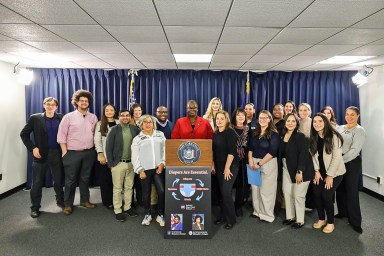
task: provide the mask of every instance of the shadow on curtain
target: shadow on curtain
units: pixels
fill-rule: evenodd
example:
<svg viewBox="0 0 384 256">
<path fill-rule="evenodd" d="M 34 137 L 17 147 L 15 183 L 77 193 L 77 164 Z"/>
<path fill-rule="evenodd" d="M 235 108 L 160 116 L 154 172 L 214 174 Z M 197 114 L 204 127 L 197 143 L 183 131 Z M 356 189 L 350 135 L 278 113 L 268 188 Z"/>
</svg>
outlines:
<svg viewBox="0 0 384 256">
<path fill-rule="evenodd" d="M 222 100 L 223 108 L 229 112 L 239 106 L 244 107 L 246 96 L 245 88 L 247 72 L 237 71 L 203 71 L 181 70 L 140 70 L 135 80 L 134 89 L 136 101 L 143 106 L 144 113 L 155 115 L 156 108 L 161 105 L 168 107 L 170 120 L 175 122 L 179 117 L 186 115 L 186 102 L 190 99 L 195 99 L 199 105 L 199 115 L 202 116 L 205 112 L 211 98 L 218 97 Z M 334 110 L 339 123 L 344 123 L 344 111 L 346 107 L 352 105 L 359 106 L 359 91 L 350 79 L 357 72 L 349 71 L 291 72 L 272 71 L 261 74 L 250 73 L 250 81 L 251 85 L 250 98 L 255 105 L 257 113 L 263 109 L 272 110 L 273 105 L 278 102 L 282 103 L 289 99 L 297 103 L 306 102 L 312 106 L 313 113 L 320 111 L 323 106 L 330 105 Z M 32 114 L 44 111 L 42 104 L 44 98 L 50 96 L 57 98 L 60 104 L 57 112 L 65 114 L 72 111 L 71 99 L 72 95 L 76 90 L 83 89 L 93 92 L 94 102 L 89 110 L 100 117 L 103 105 L 109 102 L 114 104 L 119 109 L 129 107 L 129 91 L 130 77 L 128 77 L 128 70 L 114 70 L 110 71 L 95 69 L 34 69 L 34 80 L 30 86 L 26 86 L 26 107 L 27 119 Z M 28 154 L 27 189 L 31 187 L 31 167 L 32 155 Z M 46 186 L 52 186 L 52 176 L 47 171 Z"/>
</svg>

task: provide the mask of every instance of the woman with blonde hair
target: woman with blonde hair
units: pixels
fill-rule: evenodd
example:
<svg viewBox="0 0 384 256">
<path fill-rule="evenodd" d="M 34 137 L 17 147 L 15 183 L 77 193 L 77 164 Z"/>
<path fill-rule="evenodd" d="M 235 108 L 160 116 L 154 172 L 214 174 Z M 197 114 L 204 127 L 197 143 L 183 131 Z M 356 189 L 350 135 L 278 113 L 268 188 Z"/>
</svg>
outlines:
<svg viewBox="0 0 384 256">
<path fill-rule="evenodd" d="M 221 100 L 217 97 L 215 97 L 211 99 L 208 105 L 205 115 L 203 115 L 203 118 L 209 120 L 210 123 L 213 130 L 215 129 L 215 126 L 214 119 L 217 112 L 222 110 L 222 105 Z"/>
</svg>

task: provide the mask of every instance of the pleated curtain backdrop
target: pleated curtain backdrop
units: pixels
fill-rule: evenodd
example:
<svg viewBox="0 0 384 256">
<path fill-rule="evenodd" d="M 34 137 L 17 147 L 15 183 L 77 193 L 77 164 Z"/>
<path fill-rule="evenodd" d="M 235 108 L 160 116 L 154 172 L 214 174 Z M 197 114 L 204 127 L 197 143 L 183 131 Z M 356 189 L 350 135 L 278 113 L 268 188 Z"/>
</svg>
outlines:
<svg viewBox="0 0 384 256">
<path fill-rule="evenodd" d="M 175 122 L 179 117 L 186 115 L 186 102 L 190 99 L 195 99 L 199 105 L 199 115 L 203 116 L 211 98 L 218 97 L 222 100 L 223 108 L 230 113 L 235 107 L 244 107 L 246 96 L 246 81 L 247 73 L 239 71 L 211 71 L 173 70 L 139 70 L 134 85 L 136 102 L 142 104 L 144 113 L 155 114 L 156 108 L 161 105 L 168 107 L 170 120 Z M 329 71 L 309 72 L 305 71 L 291 72 L 271 71 L 262 74 L 250 73 L 250 99 L 255 105 L 257 113 L 263 109 L 272 110 L 273 105 L 278 102 L 282 103 L 289 99 L 295 101 L 297 105 L 302 102 L 308 102 L 312 107 L 313 113 L 319 112 L 324 105 L 332 105 L 339 123 L 344 123 L 344 111 L 346 107 L 352 105 L 359 106 L 359 91 L 350 79 L 357 72 L 349 71 Z M 89 110 L 100 118 L 103 105 L 109 102 L 114 104 L 119 109 L 129 107 L 129 90 L 130 78 L 127 70 L 73 69 L 34 69 L 34 79 L 30 86 L 26 86 L 26 107 L 27 119 L 32 114 L 44 111 L 42 104 L 44 98 L 50 96 L 57 98 L 60 104 L 57 112 L 65 114 L 74 110 L 71 101 L 72 94 L 77 90 L 82 89 L 88 90 L 93 93 L 94 101 Z M 27 188 L 31 187 L 31 153 L 29 155 Z M 52 182 L 50 174 L 47 174 L 46 186 L 50 186 Z"/>
</svg>

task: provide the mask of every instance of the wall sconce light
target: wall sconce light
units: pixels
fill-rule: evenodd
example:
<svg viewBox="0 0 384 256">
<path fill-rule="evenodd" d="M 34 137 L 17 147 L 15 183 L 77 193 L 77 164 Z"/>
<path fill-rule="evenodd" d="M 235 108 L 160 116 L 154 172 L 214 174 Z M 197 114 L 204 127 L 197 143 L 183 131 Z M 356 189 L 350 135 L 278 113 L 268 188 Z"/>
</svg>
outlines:
<svg viewBox="0 0 384 256">
<path fill-rule="evenodd" d="M 364 66 L 364 68 L 363 70 L 359 70 L 356 75 L 352 77 L 352 79 L 353 83 L 357 85 L 357 88 L 359 88 L 367 83 L 368 79 L 366 78 L 373 72 L 373 68 L 372 67 Z"/>
<path fill-rule="evenodd" d="M 33 79 L 33 71 L 31 70 L 25 69 L 27 68 L 23 68 L 19 65 L 20 63 L 19 61 L 14 67 L 14 72 L 17 76 L 17 80 L 21 83 L 25 85 L 30 85 Z"/>
</svg>

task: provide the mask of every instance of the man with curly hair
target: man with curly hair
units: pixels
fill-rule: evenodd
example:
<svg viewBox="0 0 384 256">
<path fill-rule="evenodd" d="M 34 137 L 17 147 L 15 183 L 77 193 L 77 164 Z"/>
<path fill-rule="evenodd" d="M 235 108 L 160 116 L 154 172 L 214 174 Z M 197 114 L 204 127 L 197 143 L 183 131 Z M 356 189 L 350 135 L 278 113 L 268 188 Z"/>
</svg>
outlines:
<svg viewBox="0 0 384 256">
<path fill-rule="evenodd" d="M 89 183 L 91 172 L 96 156 L 93 139 L 95 126 L 98 120 L 96 116 L 88 111 L 93 102 L 93 96 L 89 91 L 83 90 L 78 90 L 73 94 L 71 103 L 75 107 L 74 111 L 69 113 L 64 116 L 58 130 L 57 142 L 59 143 L 62 150 L 62 159 L 65 173 L 64 214 L 69 216 L 73 211 L 73 205 L 75 194 L 77 183 L 80 191 L 80 205 L 86 208 L 95 208 L 97 205 L 90 203 Z"/>
</svg>

